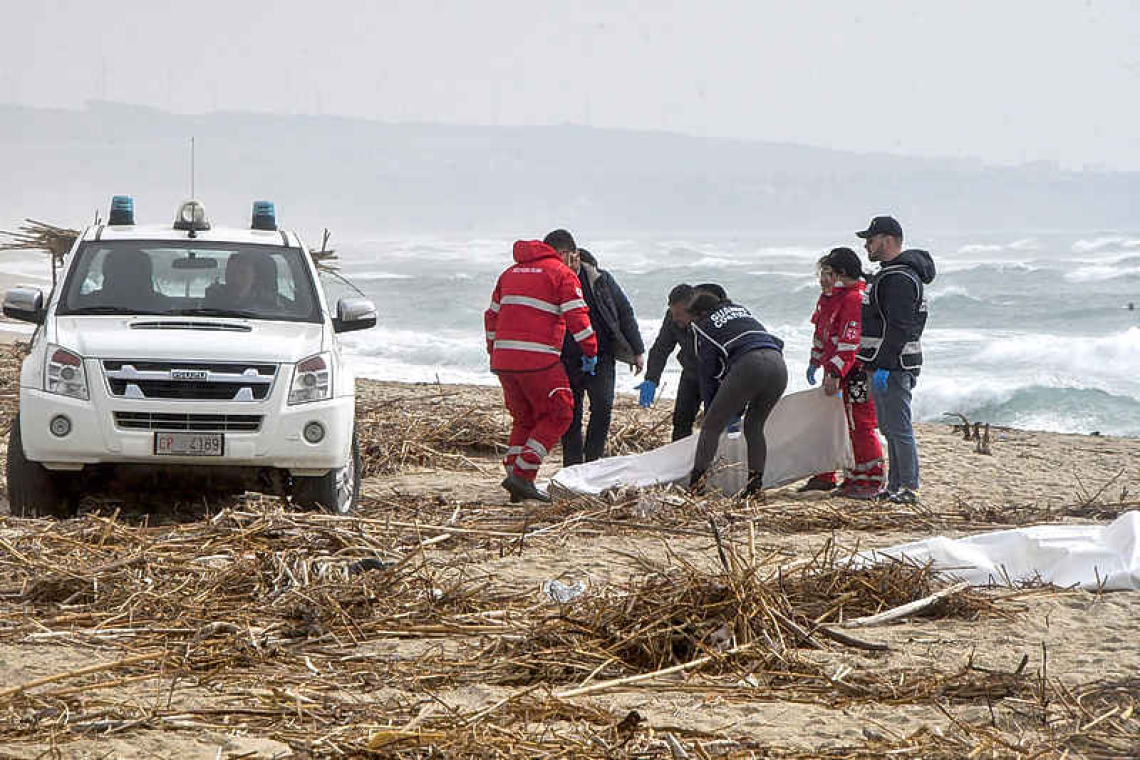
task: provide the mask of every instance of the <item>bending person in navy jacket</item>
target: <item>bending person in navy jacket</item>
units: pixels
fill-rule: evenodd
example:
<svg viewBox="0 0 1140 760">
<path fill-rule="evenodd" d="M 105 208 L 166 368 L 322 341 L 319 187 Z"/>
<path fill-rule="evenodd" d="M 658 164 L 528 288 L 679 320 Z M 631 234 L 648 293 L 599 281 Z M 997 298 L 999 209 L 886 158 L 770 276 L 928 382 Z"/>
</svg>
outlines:
<svg viewBox="0 0 1140 760">
<path fill-rule="evenodd" d="M 711 294 L 701 294 L 687 308 L 693 331 L 700 383 L 706 412 L 698 441 L 689 487 L 700 490 L 704 476 L 716 453 L 720 435 L 732 419 L 747 407 L 743 427 L 748 453 L 748 481 L 742 496 L 757 496 L 761 494 L 766 455 L 765 422 L 787 386 L 787 369 L 782 355 L 783 341 L 769 333 L 746 308 Z"/>
</svg>

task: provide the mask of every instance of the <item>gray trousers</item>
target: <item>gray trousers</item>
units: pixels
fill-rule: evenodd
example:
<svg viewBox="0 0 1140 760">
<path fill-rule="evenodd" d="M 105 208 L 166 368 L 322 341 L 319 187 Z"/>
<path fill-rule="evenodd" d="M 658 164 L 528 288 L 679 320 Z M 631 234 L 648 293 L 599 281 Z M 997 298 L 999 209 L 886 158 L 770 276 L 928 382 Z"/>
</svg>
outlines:
<svg viewBox="0 0 1140 760">
<path fill-rule="evenodd" d="M 734 416 L 740 413 L 747 403 L 748 408 L 743 421 L 743 431 L 747 444 L 749 473 L 763 474 L 766 460 L 766 441 L 764 435 L 764 425 L 772 409 L 783 394 L 788 382 L 786 366 L 781 352 L 774 349 L 756 349 L 748 352 L 738 358 L 721 384 L 713 401 L 707 410 L 698 441 L 693 469 L 699 472 L 707 470 L 715 457 L 720 435 Z"/>
</svg>

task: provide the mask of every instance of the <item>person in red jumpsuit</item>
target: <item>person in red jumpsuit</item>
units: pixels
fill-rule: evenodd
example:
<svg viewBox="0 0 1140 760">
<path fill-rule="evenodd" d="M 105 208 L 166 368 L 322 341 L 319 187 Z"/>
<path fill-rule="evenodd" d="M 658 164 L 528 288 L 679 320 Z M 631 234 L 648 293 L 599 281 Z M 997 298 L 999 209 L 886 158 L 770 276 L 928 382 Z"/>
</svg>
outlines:
<svg viewBox="0 0 1140 760">
<path fill-rule="evenodd" d="M 828 254 L 818 260 L 816 266 L 818 279 L 821 292 L 811 318 L 814 329 L 811 352 L 806 377 L 809 384 L 814 386 L 817 382 L 817 375 L 824 362 L 823 357 L 824 349 L 834 313 L 842 299 L 835 297 L 843 291 L 833 291 L 837 276 L 828 263 Z M 818 491 L 831 491 L 838 487 L 835 472 L 830 471 L 815 475 L 797 489 L 798 492 Z"/>
<path fill-rule="evenodd" d="M 572 421 L 574 402 L 571 388 L 560 358 L 567 329 L 582 350 L 582 371 L 593 375 L 597 362 L 598 345 L 578 278 L 566 264 L 578 251 L 573 237 L 565 230 L 554 230 L 542 241 L 516 241 L 512 252 L 516 263 L 500 275 L 485 315 L 487 349 L 491 358 L 491 369 L 499 379 L 513 421 L 504 464 L 508 476 L 501 482 L 514 502 L 530 499 L 551 500 L 533 485 L 543 459 L 565 433 Z"/>
<path fill-rule="evenodd" d="M 855 462 L 841 488 L 840 494 L 845 497 L 868 500 L 876 498 L 883 482 L 883 453 L 877 430 L 877 422 L 874 405 L 870 397 L 868 376 L 856 357 L 862 329 L 861 313 L 864 287 L 861 263 L 857 254 L 849 248 L 835 248 L 822 260 L 821 266 L 829 269 L 834 278 L 829 299 L 830 304 L 817 324 L 817 334 L 822 334 L 822 345 L 818 364 L 825 372 L 823 387 L 826 394 L 831 395 L 842 392 Z"/>
</svg>

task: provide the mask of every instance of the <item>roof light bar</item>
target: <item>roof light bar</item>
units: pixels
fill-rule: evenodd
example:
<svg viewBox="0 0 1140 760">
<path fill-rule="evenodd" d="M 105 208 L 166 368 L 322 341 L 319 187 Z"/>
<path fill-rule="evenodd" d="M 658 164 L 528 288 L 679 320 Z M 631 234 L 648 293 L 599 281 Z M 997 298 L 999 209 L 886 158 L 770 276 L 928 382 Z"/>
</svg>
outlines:
<svg viewBox="0 0 1140 760">
<path fill-rule="evenodd" d="M 274 203 L 270 201 L 254 201 L 253 206 L 251 224 L 251 229 L 275 231 L 278 229 L 276 220 Z"/>
<path fill-rule="evenodd" d="M 133 197 L 122 195 L 117 195 L 112 198 L 110 210 L 108 218 L 108 224 L 114 226 L 124 225 L 125 226 L 131 226 L 135 224 L 134 217 Z"/>
<path fill-rule="evenodd" d="M 173 226 L 177 230 L 188 230 L 192 232 L 200 230 L 207 230 L 211 228 L 202 204 L 196 200 L 188 200 L 183 202 L 178 210 Z"/>
</svg>

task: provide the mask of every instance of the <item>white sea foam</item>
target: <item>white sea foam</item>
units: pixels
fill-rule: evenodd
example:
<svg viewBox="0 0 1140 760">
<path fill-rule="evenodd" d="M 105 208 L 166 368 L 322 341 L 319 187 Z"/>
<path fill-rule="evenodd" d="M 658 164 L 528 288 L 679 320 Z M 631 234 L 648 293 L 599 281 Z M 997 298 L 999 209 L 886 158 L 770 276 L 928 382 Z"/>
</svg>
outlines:
<svg viewBox="0 0 1140 760">
<path fill-rule="evenodd" d="M 1038 385 L 1093 388 L 1140 397 L 1140 327 L 1133 327 L 1123 332 L 1100 336 L 1028 334 L 993 339 L 974 357 L 975 361 L 1002 369 L 1007 373 L 1016 371 L 1024 378 Z"/>
<path fill-rule="evenodd" d="M 1130 278 L 1140 275 L 1140 267 L 1124 267 L 1109 265 L 1091 265 L 1077 268 L 1064 274 L 1065 279 L 1072 282 L 1098 282 L 1121 278 Z"/>
<path fill-rule="evenodd" d="M 961 286 L 946 286 L 938 288 L 931 288 L 925 292 L 929 300 L 936 301 L 951 297 L 958 297 L 981 303 L 983 299 L 971 294 L 968 289 Z"/>
<path fill-rule="evenodd" d="M 1041 250 L 1042 246 L 1040 242 L 1035 238 L 1030 237 L 1016 240 L 1009 244 L 1008 247 L 1013 250 L 1020 251 L 1034 251 Z"/>
<path fill-rule="evenodd" d="M 1105 236 L 1087 240 L 1078 240 L 1072 244 L 1072 250 L 1081 253 L 1085 253 L 1099 250 L 1111 246 L 1124 244 L 1128 242 L 1126 238 L 1119 236 Z"/>
<path fill-rule="evenodd" d="M 367 272 L 363 273 L 354 273 L 351 278 L 355 281 L 359 280 L 363 281 L 374 280 L 389 280 L 412 279 L 412 275 L 403 274 L 388 272 Z"/>
</svg>

